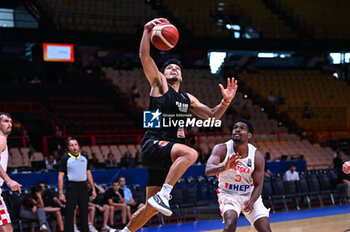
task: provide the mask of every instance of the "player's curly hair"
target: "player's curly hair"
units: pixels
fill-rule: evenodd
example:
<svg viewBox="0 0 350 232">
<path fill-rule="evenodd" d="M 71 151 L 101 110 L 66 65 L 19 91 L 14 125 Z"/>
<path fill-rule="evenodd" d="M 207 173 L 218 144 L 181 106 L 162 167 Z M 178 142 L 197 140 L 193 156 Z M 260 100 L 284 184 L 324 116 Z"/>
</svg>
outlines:
<svg viewBox="0 0 350 232">
<path fill-rule="evenodd" d="M 234 125 L 239 122 L 241 122 L 247 125 L 248 131 L 250 133 L 253 135 L 254 133 L 254 129 L 251 123 L 245 119 L 240 119 L 236 120 L 233 124 Z"/>
</svg>

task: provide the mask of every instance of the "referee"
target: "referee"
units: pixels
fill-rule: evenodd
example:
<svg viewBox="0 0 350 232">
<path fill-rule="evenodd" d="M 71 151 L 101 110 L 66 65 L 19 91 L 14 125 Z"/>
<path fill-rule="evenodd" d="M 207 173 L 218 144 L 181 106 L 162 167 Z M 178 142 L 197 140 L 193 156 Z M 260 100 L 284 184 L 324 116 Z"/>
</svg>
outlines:
<svg viewBox="0 0 350 232">
<path fill-rule="evenodd" d="M 81 228 L 81 232 L 89 232 L 88 223 L 88 193 L 86 179 L 91 184 L 92 188 L 92 198 L 95 199 L 96 193 L 92 176 L 90 171 L 88 167 L 88 160 L 86 156 L 80 152 L 80 148 L 77 139 L 69 138 L 67 141 L 68 154 L 65 154 L 62 158 L 60 164 L 58 177 L 59 199 L 64 202 L 68 202 L 66 204 L 65 218 L 64 229 L 65 232 L 73 232 L 73 225 L 74 211 L 77 205 L 79 205 Z M 63 180 L 65 173 L 67 177 L 66 188 L 66 197 L 63 193 Z"/>
</svg>

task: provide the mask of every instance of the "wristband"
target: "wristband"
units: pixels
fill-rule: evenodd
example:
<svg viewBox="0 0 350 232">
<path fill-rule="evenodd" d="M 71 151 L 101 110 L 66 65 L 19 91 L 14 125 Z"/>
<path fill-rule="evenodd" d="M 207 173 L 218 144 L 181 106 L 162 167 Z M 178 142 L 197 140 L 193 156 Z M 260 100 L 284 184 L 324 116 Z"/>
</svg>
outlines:
<svg viewBox="0 0 350 232">
<path fill-rule="evenodd" d="M 228 105 L 232 102 L 229 102 L 224 99 L 220 102 L 225 106 L 230 106 Z"/>
</svg>

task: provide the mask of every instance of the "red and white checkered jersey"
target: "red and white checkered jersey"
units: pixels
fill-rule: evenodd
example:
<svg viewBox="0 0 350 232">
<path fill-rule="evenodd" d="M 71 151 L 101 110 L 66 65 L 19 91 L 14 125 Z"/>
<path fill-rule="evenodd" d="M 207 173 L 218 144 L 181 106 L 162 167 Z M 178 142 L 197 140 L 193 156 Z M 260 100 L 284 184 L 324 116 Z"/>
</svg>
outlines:
<svg viewBox="0 0 350 232">
<path fill-rule="evenodd" d="M 222 172 L 218 175 L 219 185 L 218 193 L 223 192 L 234 194 L 246 195 L 252 192 L 254 187 L 252 175 L 255 167 L 254 163 L 255 157 L 256 148 L 252 144 L 248 144 L 248 156 L 242 159 L 238 159 L 238 164 L 233 168 Z M 233 144 L 234 144 L 233 140 L 230 140 L 225 143 L 227 148 L 226 156 L 224 160 L 221 164 L 226 164 L 228 158 L 235 154 Z"/>
</svg>

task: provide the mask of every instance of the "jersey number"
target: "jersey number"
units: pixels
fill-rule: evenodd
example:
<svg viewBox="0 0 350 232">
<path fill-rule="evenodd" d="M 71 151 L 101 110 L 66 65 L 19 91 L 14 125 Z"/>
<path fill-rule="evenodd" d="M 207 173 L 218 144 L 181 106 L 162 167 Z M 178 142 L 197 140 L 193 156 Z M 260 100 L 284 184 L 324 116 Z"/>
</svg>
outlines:
<svg viewBox="0 0 350 232">
<path fill-rule="evenodd" d="M 242 179 L 240 175 L 236 175 L 235 181 L 238 182 L 242 181 L 240 180 Z"/>
</svg>

